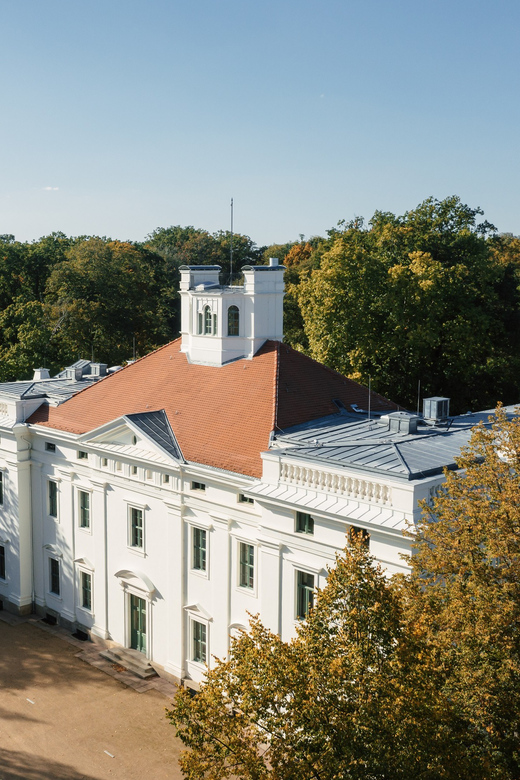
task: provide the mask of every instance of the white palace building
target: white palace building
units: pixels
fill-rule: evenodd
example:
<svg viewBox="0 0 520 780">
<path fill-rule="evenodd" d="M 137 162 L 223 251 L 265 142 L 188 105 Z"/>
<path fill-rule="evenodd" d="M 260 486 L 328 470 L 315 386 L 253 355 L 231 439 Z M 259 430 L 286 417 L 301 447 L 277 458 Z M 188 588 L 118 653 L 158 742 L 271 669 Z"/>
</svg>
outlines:
<svg viewBox="0 0 520 780">
<path fill-rule="evenodd" d="M 419 516 L 419 499 L 429 499 L 443 480 L 443 466 L 455 467 L 454 460 L 480 414 L 448 419 L 448 399 L 427 399 L 422 417 L 398 410 L 398 406 L 283 344 L 283 267 L 273 260 L 269 266 L 243 267 L 243 286 L 219 286 L 219 266 L 181 267 L 182 337 L 124 368 L 107 374 L 106 365 L 80 361 L 51 379 L 45 369 L 37 369 L 33 380 L 0 384 L 0 608 L 23 614 L 34 612 L 87 635 L 127 661 L 196 686 L 214 656 L 225 657 L 232 632 L 248 625 L 248 613 L 259 613 L 265 624 L 288 640 L 312 602 L 315 588 L 323 585 L 336 552 L 344 547 L 349 526 L 362 530 L 374 556 L 390 574 L 407 569 L 400 555 L 409 551 L 409 542 L 401 532 Z"/>
</svg>

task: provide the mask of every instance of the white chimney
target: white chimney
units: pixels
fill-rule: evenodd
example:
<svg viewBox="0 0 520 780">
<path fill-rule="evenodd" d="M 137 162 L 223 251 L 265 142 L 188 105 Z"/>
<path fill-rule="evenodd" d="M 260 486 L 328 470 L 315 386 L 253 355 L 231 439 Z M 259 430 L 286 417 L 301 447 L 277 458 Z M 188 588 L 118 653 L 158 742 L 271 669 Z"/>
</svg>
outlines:
<svg viewBox="0 0 520 780">
<path fill-rule="evenodd" d="M 49 369 L 45 368 L 36 368 L 38 369 L 34 369 L 33 381 L 39 381 L 43 380 L 50 379 L 50 376 Z"/>
<path fill-rule="evenodd" d="M 279 265 L 279 259 L 277 258 L 269 258 L 269 266 L 271 267 L 275 267 Z"/>
</svg>

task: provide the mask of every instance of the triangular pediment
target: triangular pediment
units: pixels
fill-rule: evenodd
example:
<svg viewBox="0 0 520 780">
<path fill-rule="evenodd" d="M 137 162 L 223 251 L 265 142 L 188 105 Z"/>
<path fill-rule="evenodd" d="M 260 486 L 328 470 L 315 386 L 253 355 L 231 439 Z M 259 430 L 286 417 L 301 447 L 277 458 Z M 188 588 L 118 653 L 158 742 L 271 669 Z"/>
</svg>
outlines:
<svg viewBox="0 0 520 780">
<path fill-rule="evenodd" d="M 137 458 L 151 460 L 155 462 L 169 463 L 173 460 L 178 462 L 184 460 L 177 441 L 164 411 L 157 411 L 126 415 L 79 437 L 80 442 L 92 445 L 101 450 Z"/>
</svg>

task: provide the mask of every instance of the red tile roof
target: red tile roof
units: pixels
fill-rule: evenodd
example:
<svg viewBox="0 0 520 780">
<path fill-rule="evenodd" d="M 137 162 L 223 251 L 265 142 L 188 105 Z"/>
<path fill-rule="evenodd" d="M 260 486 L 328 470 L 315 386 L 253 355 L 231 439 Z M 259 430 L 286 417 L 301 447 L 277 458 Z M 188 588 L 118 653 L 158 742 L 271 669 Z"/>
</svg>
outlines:
<svg viewBox="0 0 520 780">
<path fill-rule="evenodd" d="M 280 342 L 267 341 L 252 360 L 239 360 L 221 367 L 190 364 L 180 348 L 182 340 L 178 339 L 82 391 L 58 407 L 41 406 L 27 422 L 79 434 L 86 433 L 126 414 L 164 409 L 186 460 L 256 477 L 262 476 L 260 452 L 267 450 L 271 432 L 338 412 L 332 398 L 340 399 L 348 409 L 353 402 L 366 409 L 368 401 L 368 390 Z M 396 409 L 396 405 L 372 391 L 371 406 L 374 411 Z"/>
</svg>

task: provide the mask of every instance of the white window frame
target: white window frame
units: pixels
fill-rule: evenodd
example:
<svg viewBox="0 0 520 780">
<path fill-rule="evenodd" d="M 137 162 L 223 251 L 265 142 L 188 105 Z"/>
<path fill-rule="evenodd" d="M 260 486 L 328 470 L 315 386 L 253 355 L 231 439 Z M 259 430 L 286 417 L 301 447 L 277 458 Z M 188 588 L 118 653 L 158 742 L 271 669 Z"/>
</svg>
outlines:
<svg viewBox="0 0 520 780">
<path fill-rule="evenodd" d="M 236 551 L 236 564 L 235 568 L 236 574 L 236 590 L 241 593 L 256 598 L 258 593 L 259 567 L 259 558 L 260 560 L 258 544 L 251 539 L 243 537 L 235 537 Z M 241 561 L 240 554 L 242 544 L 252 547 L 254 551 L 253 578 L 253 587 L 251 588 L 240 584 Z"/>
<path fill-rule="evenodd" d="M 296 510 L 294 515 L 295 529 L 295 533 L 305 537 L 314 537 L 315 533 L 316 518 L 309 512 L 298 510 Z M 308 517 L 312 522 L 312 532 L 307 531 L 298 529 L 298 515 Z"/>
<path fill-rule="evenodd" d="M 209 579 L 209 537 L 210 539 L 209 529 L 196 523 L 190 524 L 189 540 L 190 544 L 189 556 L 190 564 L 190 571 L 195 575 Z M 205 569 L 195 567 L 195 533 L 198 531 L 205 533 Z"/>
<path fill-rule="evenodd" d="M 297 617 L 298 597 L 298 572 L 314 575 L 314 589 L 315 593 L 321 587 L 320 582 L 324 571 L 323 567 L 308 564 L 296 558 L 289 561 L 290 564 L 293 570 L 292 576 L 293 588 L 293 621 L 295 625 L 301 622 L 302 618 Z"/>
<path fill-rule="evenodd" d="M 63 585 L 63 574 L 61 562 L 62 562 L 62 556 L 54 554 L 47 554 L 47 594 L 54 599 L 62 601 Z M 56 561 L 58 565 L 59 589 L 59 594 L 51 590 L 52 580 L 51 565 L 51 561 Z"/>
<path fill-rule="evenodd" d="M 211 658 L 210 641 L 210 625 L 212 621 L 212 617 L 201 614 L 200 610 L 192 608 L 186 608 L 188 618 L 186 622 L 187 639 L 186 644 L 186 661 L 188 668 L 192 667 L 198 670 L 204 670 L 210 667 Z M 206 631 L 206 660 L 204 663 L 199 661 L 193 660 L 194 640 L 195 642 L 194 631 L 194 624 L 197 623 L 205 627 Z"/>
<path fill-rule="evenodd" d="M 53 477 L 47 477 L 45 483 L 45 494 L 46 514 L 48 518 L 58 523 L 60 522 L 60 502 L 59 498 L 60 492 L 60 479 Z M 56 485 L 56 515 L 51 514 L 50 485 L 52 483 Z"/>
<path fill-rule="evenodd" d="M 93 506 L 93 488 L 80 485 L 76 487 L 77 528 L 83 533 L 92 534 Z M 81 493 L 89 494 L 89 526 L 81 526 Z"/>
<path fill-rule="evenodd" d="M 127 548 L 134 553 L 143 557 L 146 555 L 146 512 L 147 506 L 139 504 L 130 500 L 125 503 L 127 503 Z M 142 546 L 139 547 L 132 545 L 132 509 L 139 510 L 142 514 Z"/>
<path fill-rule="evenodd" d="M 84 567 L 78 567 L 78 591 L 79 599 L 78 608 L 92 617 L 94 616 L 94 578 L 93 571 L 89 570 Z M 83 603 L 83 578 L 86 576 L 90 577 L 90 607 L 86 607 Z"/>
</svg>

